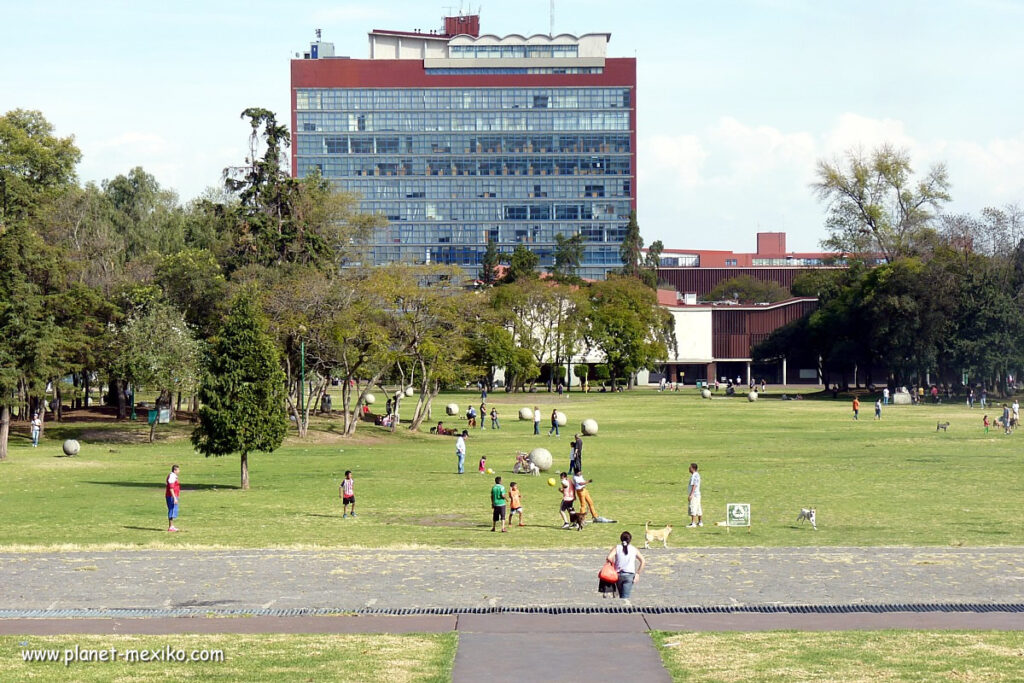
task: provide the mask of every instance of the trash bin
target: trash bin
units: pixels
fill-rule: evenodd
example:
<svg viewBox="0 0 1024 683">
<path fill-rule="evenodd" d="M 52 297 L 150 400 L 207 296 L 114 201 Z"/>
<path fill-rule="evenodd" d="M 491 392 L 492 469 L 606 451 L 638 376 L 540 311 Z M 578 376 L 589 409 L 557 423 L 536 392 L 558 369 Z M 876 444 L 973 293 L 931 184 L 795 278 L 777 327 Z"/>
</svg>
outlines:
<svg viewBox="0 0 1024 683">
<path fill-rule="evenodd" d="M 159 411 L 154 409 L 148 410 L 148 415 L 147 424 L 153 425 L 157 422 Z"/>
</svg>

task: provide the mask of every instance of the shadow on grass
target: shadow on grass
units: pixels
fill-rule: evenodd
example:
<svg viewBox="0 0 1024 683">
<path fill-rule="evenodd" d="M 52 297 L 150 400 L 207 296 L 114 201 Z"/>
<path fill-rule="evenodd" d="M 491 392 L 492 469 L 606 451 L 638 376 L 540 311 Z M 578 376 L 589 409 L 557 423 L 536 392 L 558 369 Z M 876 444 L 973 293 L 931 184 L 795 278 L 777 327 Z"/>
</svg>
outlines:
<svg viewBox="0 0 1024 683">
<path fill-rule="evenodd" d="M 140 526 L 126 526 L 121 527 L 124 529 L 129 530 L 149 531 L 156 532 L 167 533 L 167 528 L 138 527 Z"/>
<path fill-rule="evenodd" d="M 87 481 L 83 483 L 109 486 L 162 489 L 165 487 L 165 483 L 155 482 L 106 481 Z M 218 490 L 218 489 L 233 490 L 240 490 L 240 485 L 220 484 L 182 484 L 181 489 L 185 491 Z"/>
<path fill-rule="evenodd" d="M 307 512 L 306 516 L 311 517 L 318 517 L 325 518 L 340 519 L 335 513 L 334 515 L 330 514 L 308 513 Z"/>
</svg>

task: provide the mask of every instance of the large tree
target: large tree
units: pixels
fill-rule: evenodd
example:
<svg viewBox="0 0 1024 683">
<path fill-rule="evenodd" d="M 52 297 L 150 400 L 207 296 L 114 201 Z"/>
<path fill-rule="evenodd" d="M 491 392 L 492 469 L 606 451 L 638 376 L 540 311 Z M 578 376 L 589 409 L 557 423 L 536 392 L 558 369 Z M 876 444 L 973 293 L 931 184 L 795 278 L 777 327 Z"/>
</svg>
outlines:
<svg viewBox="0 0 1024 683">
<path fill-rule="evenodd" d="M 61 138 L 55 136 L 53 127 L 39 111 L 30 111 L 18 109 L 6 113 L 0 120 L 0 223 L 7 224 L 36 215 L 40 208 L 70 186 L 75 178 L 75 167 L 81 156 L 71 137 Z"/>
<path fill-rule="evenodd" d="M 650 369 L 667 359 L 669 346 L 675 346 L 674 323 L 671 314 L 657 305 L 656 293 L 632 276 L 610 276 L 607 280 L 592 284 L 588 291 L 590 304 L 586 336 L 591 346 L 602 352 L 616 379 L 624 376 L 632 388 L 634 374 L 641 369 Z"/>
<path fill-rule="evenodd" d="M 192 442 L 198 451 L 208 457 L 240 453 L 241 489 L 249 489 L 248 456 L 250 452 L 272 452 L 280 446 L 287 431 L 287 419 L 285 411 L 285 380 L 276 346 L 266 330 L 265 322 L 252 294 L 245 292 L 236 298 L 227 317 L 208 351 L 199 396 L 201 403 L 199 423 L 192 436 Z"/>
<path fill-rule="evenodd" d="M 887 261 L 919 254 L 938 210 L 950 199 L 948 174 L 943 164 L 933 165 L 920 180 L 914 177 L 909 152 L 886 144 L 866 154 L 861 150 L 850 150 L 844 160 L 818 160 L 817 179 L 811 186 L 819 198 L 828 204 L 829 215 L 827 221 L 830 237 L 822 242 L 825 247 L 837 252 L 864 255 L 878 254 Z"/>
<path fill-rule="evenodd" d="M 200 345 L 180 312 L 168 304 L 154 303 L 143 311 L 128 318 L 117 330 L 115 342 L 120 351 L 110 364 L 119 376 L 126 378 L 136 387 L 143 387 L 157 392 L 156 409 L 170 408 L 175 393 L 190 393 L 196 390 L 200 359 Z M 149 441 L 155 440 L 156 421 L 151 423 Z"/>
</svg>

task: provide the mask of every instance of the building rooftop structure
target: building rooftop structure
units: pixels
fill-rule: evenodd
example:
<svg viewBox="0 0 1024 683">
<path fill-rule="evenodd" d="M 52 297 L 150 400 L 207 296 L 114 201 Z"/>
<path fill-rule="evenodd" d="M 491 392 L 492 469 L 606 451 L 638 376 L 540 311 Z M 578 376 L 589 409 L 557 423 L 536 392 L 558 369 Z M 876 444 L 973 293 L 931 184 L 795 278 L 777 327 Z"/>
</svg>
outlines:
<svg viewBox="0 0 1024 683">
<path fill-rule="evenodd" d="M 786 250 L 786 232 L 757 232 L 756 253 L 745 253 L 722 250 L 676 249 L 663 249 L 660 263 L 664 267 L 687 267 L 710 268 L 735 267 L 743 268 L 760 267 L 807 267 L 843 265 L 843 255 L 826 252 L 792 252 Z"/>
</svg>

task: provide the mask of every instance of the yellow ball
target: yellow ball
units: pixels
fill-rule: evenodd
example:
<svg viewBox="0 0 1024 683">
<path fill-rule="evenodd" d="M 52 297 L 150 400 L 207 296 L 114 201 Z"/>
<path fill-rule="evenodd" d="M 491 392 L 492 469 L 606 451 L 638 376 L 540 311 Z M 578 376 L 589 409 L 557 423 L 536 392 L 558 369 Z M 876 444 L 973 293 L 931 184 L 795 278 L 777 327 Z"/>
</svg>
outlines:
<svg viewBox="0 0 1024 683">
<path fill-rule="evenodd" d="M 493 469 L 488 468 L 486 471 L 488 474 L 492 474 L 494 473 Z"/>
<path fill-rule="evenodd" d="M 547 482 L 549 486 L 554 487 L 556 484 L 556 480 L 553 478 L 548 478 Z"/>
</svg>

